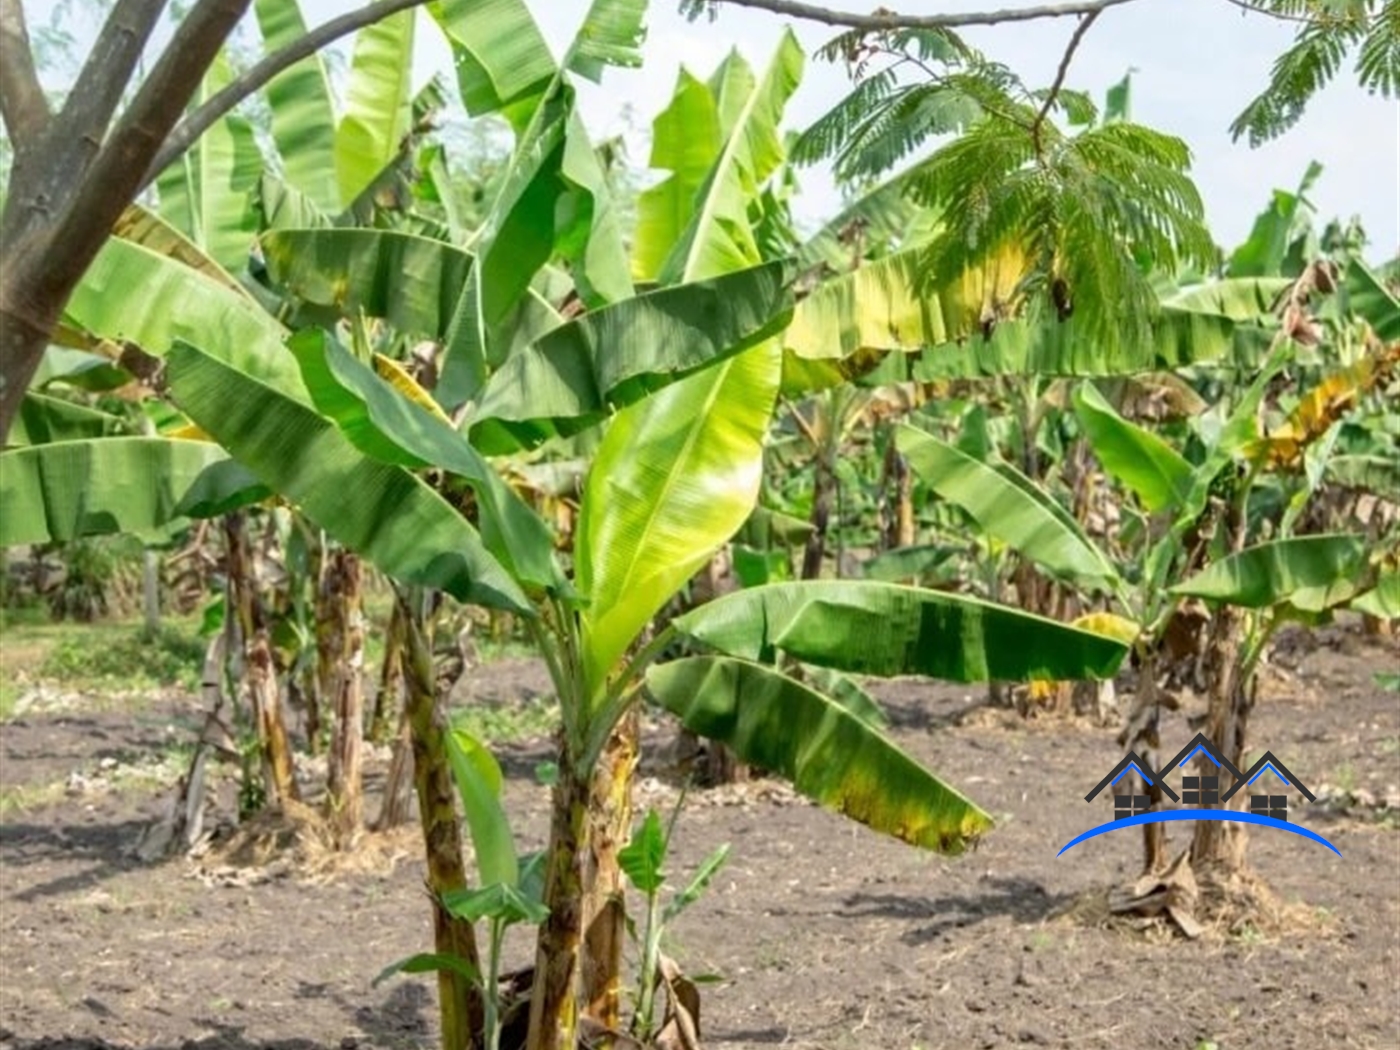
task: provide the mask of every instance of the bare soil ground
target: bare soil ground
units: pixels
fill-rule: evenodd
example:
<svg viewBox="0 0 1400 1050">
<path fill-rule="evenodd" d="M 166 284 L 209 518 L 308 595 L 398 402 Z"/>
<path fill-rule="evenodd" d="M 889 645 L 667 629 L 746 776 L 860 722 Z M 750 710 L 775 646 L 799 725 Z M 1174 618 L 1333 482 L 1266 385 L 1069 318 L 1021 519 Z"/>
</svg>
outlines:
<svg viewBox="0 0 1400 1050">
<path fill-rule="evenodd" d="M 721 842 L 732 842 L 733 858 L 705 898 L 676 923 L 669 949 L 689 972 L 718 975 L 704 990 L 705 1045 L 724 1050 L 935 1050 L 1034 1046 L 1156 1049 L 1400 1048 L 1400 840 L 1393 809 L 1400 776 L 1400 695 L 1378 688 L 1373 673 L 1400 670 L 1400 651 L 1344 632 L 1321 632 L 1278 658 L 1251 727 L 1257 748 L 1270 748 L 1307 784 L 1350 792 L 1351 808 L 1314 804 L 1295 817 L 1336 844 L 1343 857 L 1296 836 L 1258 830 L 1250 840 L 1254 867 L 1302 919 L 1281 932 L 1244 927 L 1185 941 L 1085 923 L 1057 914 L 1091 891 L 1132 880 L 1138 865 L 1136 832 L 1099 837 L 1057 858 L 1063 843 L 1108 816 L 1082 797 L 1119 756 L 1114 731 L 1048 719 L 1026 722 L 975 708 L 968 690 L 913 680 L 878 685 L 899 742 L 996 815 L 1000 825 L 978 850 L 954 859 L 917 852 L 811 806 L 769 783 L 691 793 L 679 828 L 674 870 L 681 875 Z M 372 842 L 355 871 L 334 874 L 283 865 L 218 870 L 209 858 L 140 865 L 126 853 L 163 801 L 159 786 L 198 714 L 191 697 L 151 697 L 135 712 L 100 704 L 31 706 L 0 728 L 0 1050 L 346 1050 L 435 1046 L 434 993 L 430 980 L 406 977 L 371 985 L 382 967 L 431 943 L 419 847 L 413 828 Z M 529 848 L 543 843 L 548 792 L 531 775 L 549 747 L 538 739 L 505 745 L 509 807 Z M 475 673 L 476 702 L 508 706 L 547 688 L 538 666 L 507 659 Z M 640 803 L 670 804 L 676 793 L 664 778 L 666 727 L 653 725 L 654 759 L 639 788 Z M 1164 731 L 1168 742 L 1192 735 L 1182 712 Z M 1184 846 L 1190 825 L 1171 825 L 1172 844 Z M 526 962 L 527 941 L 512 942 L 513 962 Z"/>
</svg>

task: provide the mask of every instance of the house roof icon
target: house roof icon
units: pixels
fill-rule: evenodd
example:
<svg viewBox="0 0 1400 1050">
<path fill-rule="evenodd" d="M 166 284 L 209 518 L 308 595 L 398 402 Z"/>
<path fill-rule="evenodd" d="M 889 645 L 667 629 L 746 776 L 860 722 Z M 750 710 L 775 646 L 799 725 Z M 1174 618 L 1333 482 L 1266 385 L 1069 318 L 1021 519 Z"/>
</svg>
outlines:
<svg viewBox="0 0 1400 1050">
<path fill-rule="evenodd" d="M 1158 771 L 1158 778 L 1164 778 L 1174 769 L 1188 762 L 1201 752 L 1223 772 L 1228 772 L 1238 783 L 1243 776 L 1238 769 L 1229 759 L 1222 755 L 1209 739 L 1202 733 L 1198 732 L 1176 755 Z"/>
<path fill-rule="evenodd" d="M 1295 788 L 1310 802 L 1315 801 L 1315 795 L 1298 779 L 1270 751 L 1266 751 L 1236 782 L 1221 798 L 1222 802 L 1227 801 L 1243 787 L 1254 784 L 1264 773 L 1270 770 L 1287 785 Z"/>
<path fill-rule="evenodd" d="M 1131 769 L 1135 770 L 1148 785 L 1159 782 L 1159 776 L 1150 772 L 1150 766 L 1135 752 L 1130 750 L 1118 763 L 1093 789 L 1086 797 L 1086 802 L 1091 802 L 1107 787 L 1114 784 Z M 1179 802 L 1179 796 L 1163 781 L 1160 785 L 1163 791 L 1175 802 Z"/>
</svg>

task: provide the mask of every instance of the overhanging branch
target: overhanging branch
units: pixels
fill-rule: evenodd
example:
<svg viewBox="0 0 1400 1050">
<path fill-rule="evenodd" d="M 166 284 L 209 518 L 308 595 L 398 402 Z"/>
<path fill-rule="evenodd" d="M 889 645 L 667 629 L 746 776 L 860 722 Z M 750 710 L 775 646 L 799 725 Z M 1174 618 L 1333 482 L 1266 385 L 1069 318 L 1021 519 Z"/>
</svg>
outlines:
<svg viewBox="0 0 1400 1050">
<path fill-rule="evenodd" d="M 50 111 L 38 79 L 24 15 L 20 0 L 0 0 L 0 114 L 16 153 L 26 150 L 48 124 Z"/>
<path fill-rule="evenodd" d="M 882 9 L 866 14 L 828 8 L 795 0 L 713 0 L 717 3 L 765 11 L 782 16 L 843 28 L 873 31 L 900 29 L 932 29 L 994 24 L 1091 14 L 1136 0 L 1071 0 L 1065 3 L 1002 9 L 925 15 L 908 15 Z"/>
<path fill-rule="evenodd" d="M 377 0 L 367 6 L 337 17 L 310 31 L 283 49 L 263 59 L 210 98 L 186 117 L 167 138 L 146 173 L 141 185 L 149 184 L 161 171 L 182 154 L 212 125 L 281 72 L 340 38 L 397 13 L 423 4 L 428 0 Z"/>
<path fill-rule="evenodd" d="M 118 0 L 104 24 L 57 117 L 62 130 L 62 140 L 54 146 L 65 154 L 56 160 L 55 167 L 66 171 L 69 179 L 78 177 L 97 154 L 147 43 L 166 5 L 166 0 Z"/>
<path fill-rule="evenodd" d="M 1032 125 L 1031 132 L 1037 156 L 1042 154 L 1041 129 L 1065 82 L 1074 55 L 1087 32 L 1099 15 L 1100 11 L 1094 11 L 1083 17 L 1073 33 L 1059 64 L 1055 78 Z"/>
<path fill-rule="evenodd" d="M 140 190 L 143 173 L 188 104 L 225 41 L 247 9 L 251 0 L 200 0 L 178 26 L 173 37 L 82 177 L 81 183 L 47 241 L 62 248 L 54 265 L 43 274 L 46 286 L 66 291 L 75 285 L 106 238 L 116 218 Z"/>
</svg>

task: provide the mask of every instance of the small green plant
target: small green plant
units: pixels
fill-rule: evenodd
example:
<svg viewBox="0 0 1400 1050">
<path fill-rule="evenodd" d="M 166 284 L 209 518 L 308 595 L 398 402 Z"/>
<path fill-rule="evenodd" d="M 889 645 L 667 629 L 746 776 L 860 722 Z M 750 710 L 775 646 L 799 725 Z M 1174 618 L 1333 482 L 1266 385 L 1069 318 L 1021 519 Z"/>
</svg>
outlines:
<svg viewBox="0 0 1400 1050">
<path fill-rule="evenodd" d="M 730 846 L 724 843 L 707 857 L 687 886 L 663 905 L 661 895 L 667 879 L 664 869 L 672 836 L 681 805 L 679 800 L 670 820 L 664 827 L 660 816 L 654 808 L 649 811 L 630 842 L 619 853 L 619 864 L 629 881 L 646 899 L 646 918 L 640 941 L 641 958 L 632 1035 L 644 1045 L 649 1045 L 657 1031 L 656 1016 L 657 993 L 664 984 L 670 993 L 673 1012 L 682 1007 L 676 1002 L 678 988 L 684 980 L 679 971 L 663 954 L 661 948 L 667 925 L 698 899 L 727 860 Z M 636 926 L 629 921 L 629 931 L 637 938 Z"/>
<path fill-rule="evenodd" d="M 172 627 L 164 627 L 153 633 L 141 629 L 97 642 L 88 635 L 76 635 L 63 638 L 52 649 L 39 668 L 40 675 L 68 684 L 99 683 L 109 684 L 119 683 L 137 686 L 152 684 L 176 685 L 189 689 L 197 688 L 205 647 L 198 637 Z"/>
<path fill-rule="evenodd" d="M 448 756 L 463 804 L 478 866 L 479 886 L 447 892 L 441 900 L 449 915 L 474 924 L 484 919 L 487 925 L 486 974 L 482 974 L 465 959 L 444 953 L 420 953 L 386 967 L 374 981 L 375 986 L 396 973 L 419 973 L 446 970 L 462 976 L 478 989 L 482 998 L 484 1019 L 483 1050 L 499 1050 L 504 1014 L 499 985 L 505 933 L 513 924 L 541 924 L 550 914 L 544 903 L 544 853 L 517 856 L 513 834 L 500 800 L 503 775 L 491 751 L 460 726 L 447 735 Z"/>
</svg>

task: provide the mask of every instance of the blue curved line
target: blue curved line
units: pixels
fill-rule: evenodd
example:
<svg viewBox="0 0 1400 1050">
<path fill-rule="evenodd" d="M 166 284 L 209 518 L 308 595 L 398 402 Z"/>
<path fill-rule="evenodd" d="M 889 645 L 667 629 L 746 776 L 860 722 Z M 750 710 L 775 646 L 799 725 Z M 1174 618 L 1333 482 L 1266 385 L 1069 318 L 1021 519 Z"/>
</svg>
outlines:
<svg viewBox="0 0 1400 1050">
<path fill-rule="evenodd" d="M 1256 824 L 1287 831 L 1308 838 L 1325 846 L 1341 858 L 1341 852 L 1324 838 L 1309 829 L 1296 824 L 1253 813 L 1230 810 L 1198 808 L 1144 813 L 1127 818 L 1117 819 L 1083 832 L 1060 849 L 1057 857 L 1079 843 L 1107 832 L 1133 826 L 1168 821 L 1203 820 L 1228 821 Z"/>
</svg>

